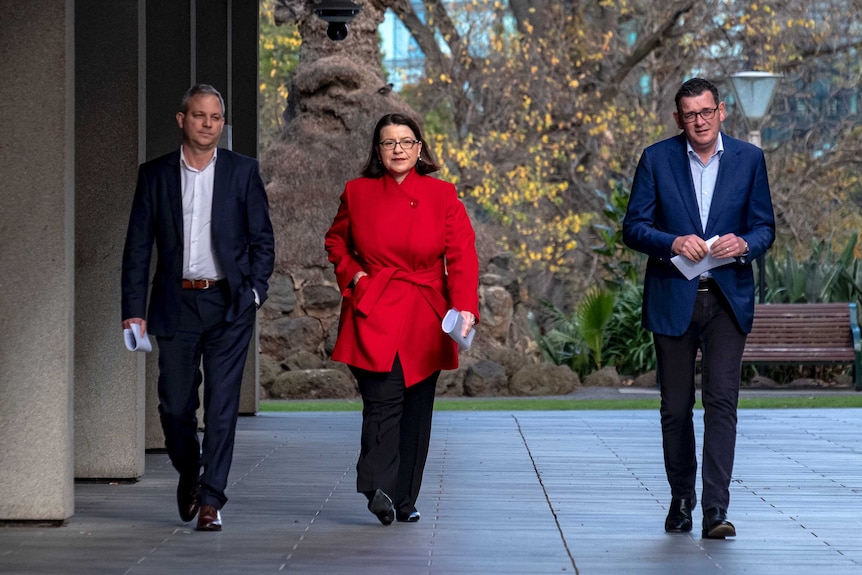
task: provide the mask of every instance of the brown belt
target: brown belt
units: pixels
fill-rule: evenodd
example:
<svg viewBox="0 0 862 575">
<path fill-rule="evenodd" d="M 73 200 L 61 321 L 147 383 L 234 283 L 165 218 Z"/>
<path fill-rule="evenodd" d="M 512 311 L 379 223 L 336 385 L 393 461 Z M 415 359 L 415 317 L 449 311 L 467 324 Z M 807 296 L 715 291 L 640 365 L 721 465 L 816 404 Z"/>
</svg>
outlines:
<svg viewBox="0 0 862 575">
<path fill-rule="evenodd" d="M 182 279 L 182 289 L 192 289 L 203 290 L 208 289 L 217 285 L 222 280 L 202 279 L 192 280 L 186 279 Z"/>
</svg>

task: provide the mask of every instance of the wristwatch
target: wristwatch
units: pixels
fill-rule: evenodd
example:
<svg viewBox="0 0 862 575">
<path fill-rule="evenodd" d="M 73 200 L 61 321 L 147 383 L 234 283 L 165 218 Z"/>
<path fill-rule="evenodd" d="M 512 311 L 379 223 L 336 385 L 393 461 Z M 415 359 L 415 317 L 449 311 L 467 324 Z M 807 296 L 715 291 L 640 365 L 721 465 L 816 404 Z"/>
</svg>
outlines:
<svg viewBox="0 0 862 575">
<path fill-rule="evenodd" d="M 744 250 L 740 257 L 744 257 L 748 256 L 749 252 L 749 246 L 748 242 L 744 240 Z"/>
</svg>

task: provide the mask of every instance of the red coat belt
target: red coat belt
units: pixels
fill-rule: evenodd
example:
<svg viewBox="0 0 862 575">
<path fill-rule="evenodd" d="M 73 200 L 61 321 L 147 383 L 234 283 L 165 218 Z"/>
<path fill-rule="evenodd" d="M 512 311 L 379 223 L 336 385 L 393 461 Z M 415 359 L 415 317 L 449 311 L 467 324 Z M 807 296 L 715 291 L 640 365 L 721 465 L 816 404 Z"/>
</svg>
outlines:
<svg viewBox="0 0 862 575">
<path fill-rule="evenodd" d="M 432 267 L 413 271 L 409 271 L 393 267 L 370 268 L 368 277 L 360 281 L 369 281 L 366 289 L 360 294 L 356 304 L 356 310 L 364 316 L 369 316 L 374 306 L 390 281 L 401 281 L 413 284 L 420 288 L 420 291 L 441 319 L 447 311 L 447 303 L 440 288 L 434 286 L 442 281 L 444 273 L 443 263 L 440 259 L 438 264 Z"/>
</svg>

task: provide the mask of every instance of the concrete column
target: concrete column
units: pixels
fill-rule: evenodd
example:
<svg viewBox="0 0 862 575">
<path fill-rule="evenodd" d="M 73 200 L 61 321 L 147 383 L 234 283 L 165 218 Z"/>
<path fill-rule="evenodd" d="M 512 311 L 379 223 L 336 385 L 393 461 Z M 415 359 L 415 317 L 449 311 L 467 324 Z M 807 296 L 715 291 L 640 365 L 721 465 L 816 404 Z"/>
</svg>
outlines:
<svg viewBox="0 0 862 575">
<path fill-rule="evenodd" d="M 232 128 L 233 149 L 239 153 L 257 158 L 258 120 L 257 108 L 258 93 L 259 12 L 256 4 L 233 0 L 227 4 L 231 12 L 229 32 L 230 39 L 229 64 L 229 115 Z M 257 413 L 259 405 L 259 323 L 256 322 L 245 370 L 239 412 L 244 415 L 253 415 Z"/>
<path fill-rule="evenodd" d="M 122 339 L 120 300 L 120 270 L 127 223 L 135 187 L 139 152 L 138 0 L 76 0 L 76 226 L 75 476 L 79 478 L 136 478 L 144 474 L 144 358 L 125 349 Z"/>
<path fill-rule="evenodd" d="M 181 140 L 175 117 L 182 96 L 192 83 L 191 75 L 192 65 L 191 34 L 192 22 L 190 0 L 155 0 L 146 2 L 146 44 L 144 70 L 145 82 L 145 114 L 143 121 L 145 128 L 145 144 L 143 161 L 148 161 L 179 148 Z M 164 438 L 157 410 L 158 404 L 157 383 L 158 379 L 157 346 L 154 341 L 154 351 L 146 358 L 145 425 L 145 444 L 147 450 L 164 450 Z"/>
<path fill-rule="evenodd" d="M 0 200 L 4 207 L 0 212 L 0 316 L 0 472 L 0 520 L 63 521 L 74 513 L 73 444 L 74 292 L 74 91 L 73 0 L 51 0 L 38 3 L 38 17 L 33 17 L 35 5 L 27 0 L 4 0 L 0 17 L 0 111 Z"/>
<path fill-rule="evenodd" d="M 249 354 L 244 369 L 239 408 L 239 415 L 255 415 L 259 407 L 259 315 L 255 321 L 254 331 L 249 346 Z"/>
</svg>

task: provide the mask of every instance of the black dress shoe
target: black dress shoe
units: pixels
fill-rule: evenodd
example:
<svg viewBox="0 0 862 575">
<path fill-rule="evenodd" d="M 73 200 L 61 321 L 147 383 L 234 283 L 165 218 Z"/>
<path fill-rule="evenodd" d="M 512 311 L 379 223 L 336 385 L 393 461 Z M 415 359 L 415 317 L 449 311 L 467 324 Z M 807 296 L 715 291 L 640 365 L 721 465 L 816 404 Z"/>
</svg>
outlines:
<svg viewBox="0 0 862 575">
<path fill-rule="evenodd" d="M 196 529 L 198 531 L 222 531 L 222 523 L 220 511 L 214 507 L 205 505 L 200 507 Z"/>
<path fill-rule="evenodd" d="M 368 508 L 378 519 L 384 525 L 390 525 L 393 521 L 395 517 L 395 512 L 391 498 L 386 493 L 379 489 L 377 489 L 368 504 Z"/>
<path fill-rule="evenodd" d="M 196 477 L 192 480 L 185 480 L 181 477 L 178 484 L 177 491 L 177 504 L 180 517 L 183 522 L 189 522 L 198 514 L 199 506 L 197 499 L 197 494 L 198 490 Z"/>
<path fill-rule="evenodd" d="M 693 526 L 692 517 L 692 500 L 685 498 L 673 498 L 670 507 L 665 523 L 665 531 L 672 533 L 686 533 L 691 531 Z"/>
<path fill-rule="evenodd" d="M 406 522 L 411 523 L 420 521 L 421 514 L 415 510 L 411 512 L 404 512 L 398 511 L 396 514 L 396 520 L 399 522 Z"/>
<path fill-rule="evenodd" d="M 727 520 L 725 510 L 713 508 L 705 511 L 702 526 L 702 537 L 710 539 L 723 539 L 736 536 L 735 526 Z"/>
</svg>

